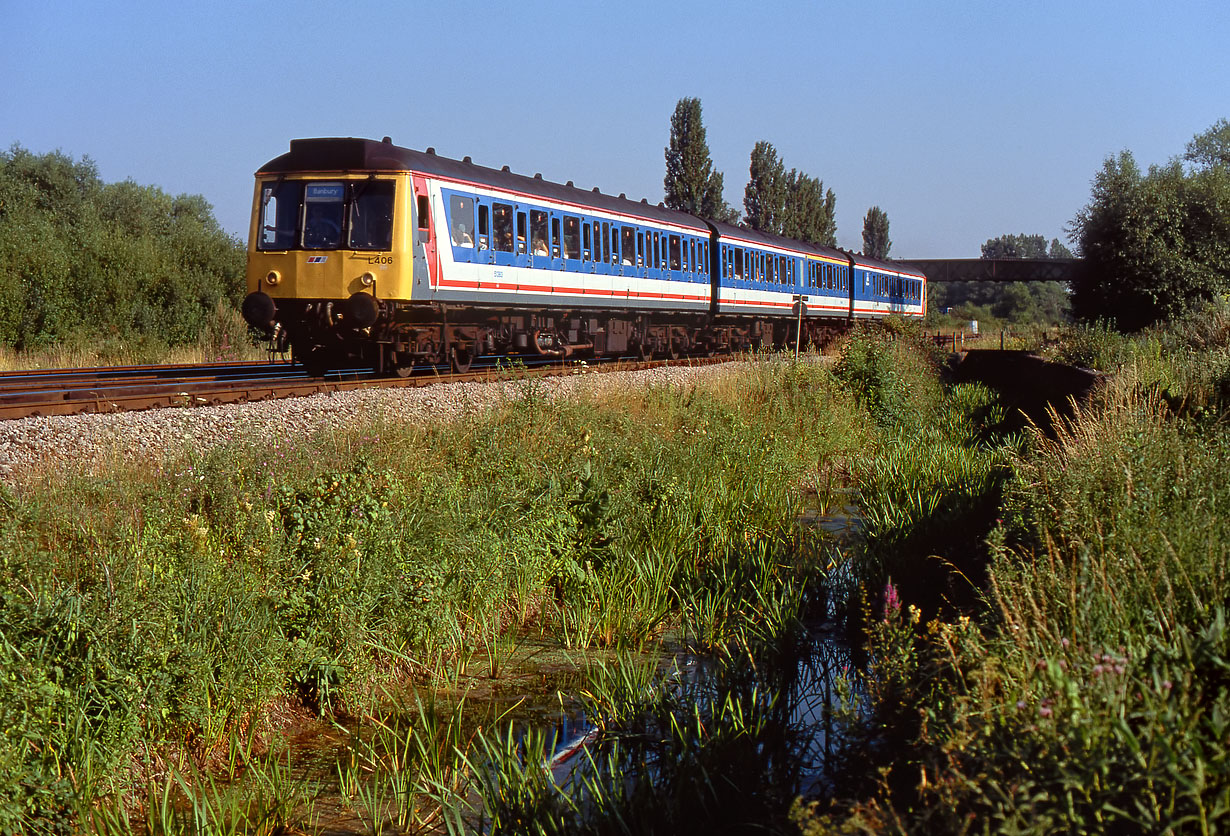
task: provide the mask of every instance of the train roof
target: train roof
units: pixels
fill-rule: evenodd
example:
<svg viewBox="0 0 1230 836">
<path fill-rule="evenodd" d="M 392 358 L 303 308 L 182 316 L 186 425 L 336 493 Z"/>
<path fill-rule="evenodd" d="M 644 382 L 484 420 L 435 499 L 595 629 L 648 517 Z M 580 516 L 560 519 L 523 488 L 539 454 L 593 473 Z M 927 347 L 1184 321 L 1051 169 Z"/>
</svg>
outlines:
<svg viewBox="0 0 1230 836">
<path fill-rule="evenodd" d="M 839 249 L 813 244 L 790 238 L 717 221 L 708 221 L 721 238 L 734 238 L 765 246 L 809 253 L 848 263 L 848 254 Z"/>
<path fill-rule="evenodd" d="M 904 262 L 889 261 L 877 259 L 856 253 L 852 255 L 856 266 L 905 275 L 925 280 L 925 274 L 914 265 Z"/>
<path fill-rule="evenodd" d="M 513 173 L 507 167 L 496 169 L 475 164 L 467 157 L 461 161 L 437 155 L 433 149 L 417 151 L 395 145 L 388 139 L 381 141 L 359 138 L 310 138 L 291 140 L 290 151 L 262 165 L 257 174 L 284 174 L 304 172 L 401 172 L 412 171 L 548 199 L 685 227 L 707 234 L 704 223 L 695 216 L 658 205 L 605 194 L 596 189 L 586 190 L 546 180 L 539 175 L 529 176 Z"/>
</svg>

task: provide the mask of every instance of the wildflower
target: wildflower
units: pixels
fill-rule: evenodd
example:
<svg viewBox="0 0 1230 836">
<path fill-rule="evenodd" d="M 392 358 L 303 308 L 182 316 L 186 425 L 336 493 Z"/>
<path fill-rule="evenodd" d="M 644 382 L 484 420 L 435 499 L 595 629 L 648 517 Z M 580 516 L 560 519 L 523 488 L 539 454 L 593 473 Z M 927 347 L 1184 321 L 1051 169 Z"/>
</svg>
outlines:
<svg viewBox="0 0 1230 836">
<path fill-rule="evenodd" d="M 1025 701 L 1019 700 L 1016 705 L 1018 710 L 1023 710 L 1027 707 Z"/>
<path fill-rule="evenodd" d="M 1173 687 L 1173 683 L 1168 679 L 1161 682 L 1161 687 L 1166 691 L 1170 691 Z"/>
<path fill-rule="evenodd" d="M 894 613 L 900 611 L 901 603 L 896 587 L 889 580 L 884 589 L 884 614 L 887 619 L 890 612 Z"/>
<path fill-rule="evenodd" d="M 1063 648 L 1067 649 L 1070 643 L 1068 638 L 1064 637 L 1061 640 L 1061 644 Z"/>
<path fill-rule="evenodd" d="M 1044 718 L 1052 716 L 1053 712 L 1051 708 L 1043 706 L 1039 708 L 1039 715 Z"/>
</svg>

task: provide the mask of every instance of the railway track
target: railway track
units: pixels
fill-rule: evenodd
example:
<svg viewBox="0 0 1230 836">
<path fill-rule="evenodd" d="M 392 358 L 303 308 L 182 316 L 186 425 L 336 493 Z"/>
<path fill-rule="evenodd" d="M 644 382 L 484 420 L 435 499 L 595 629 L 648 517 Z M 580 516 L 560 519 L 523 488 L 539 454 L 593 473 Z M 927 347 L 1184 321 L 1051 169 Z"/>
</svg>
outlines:
<svg viewBox="0 0 1230 836">
<path fill-rule="evenodd" d="M 675 361 L 629 359 L 532 364 L 495 360 L 462 374 L 448 372 L 446 367 L 428 368 L 408 378 L 377 377 L 371 368 L 336 369 L 319 378 L 310 377 L 302 367 L 291 363 L 254 362 L 222 364 L 139 366 L 9 372 L 0 372 L 0 420 L 39 416 L 121 412 L 154 408 L 192 407 L 248 402 L 374 387 L 413 388 L 448 382 L 508 380 L 512 377 L 569 375 L 582 371 L 627 371 L 673 365 L 706 365 L 731 359 L 727 356 L 686 358 Z"/>
</svg>

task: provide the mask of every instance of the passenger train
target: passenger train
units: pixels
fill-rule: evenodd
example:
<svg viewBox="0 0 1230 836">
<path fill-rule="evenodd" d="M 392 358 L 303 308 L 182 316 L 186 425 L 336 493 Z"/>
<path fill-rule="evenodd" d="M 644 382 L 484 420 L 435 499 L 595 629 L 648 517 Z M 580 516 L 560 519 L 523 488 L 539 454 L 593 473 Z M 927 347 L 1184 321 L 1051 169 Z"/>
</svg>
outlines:
<svg viewBox="0 0 1230 836">
<path fill-rule="evenodd" d="M 351 138 L 300 139 L 258 170 L 249 241 L 244 318 L 316 373 L 342 362 L 369 364 L 382 373 L 409 374 L 415 367 L 447 363 L 462 372 L 481 356 L 528 355 L 564 358 L 631 354 L 643 357 L 735 351 L 762 346 L 786 347 L 801 333 L 803 342 L 822 343 L 854 320 L 888 316 L 922 317 L 926 302 L 925 276 L 915 269 L 721 223 L 648 203 L 501 170 L 395 146 L 387 136 L 383 141 Z"/>
</svg>

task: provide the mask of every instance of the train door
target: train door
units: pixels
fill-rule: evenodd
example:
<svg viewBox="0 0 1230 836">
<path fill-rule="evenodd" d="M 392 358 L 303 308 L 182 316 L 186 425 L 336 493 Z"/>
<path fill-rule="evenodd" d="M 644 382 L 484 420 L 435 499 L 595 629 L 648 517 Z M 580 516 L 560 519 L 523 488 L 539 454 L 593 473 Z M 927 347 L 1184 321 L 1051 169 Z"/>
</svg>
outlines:
<svg viewBox="0 0 1230 836">
<path fill-rule="evenodd" d="M 551 256 L 550 269 L 558 271 L 563 269 L 564 261 L 562 242 L 562 231 L 561 218 L 559 213 L 552 212 L 550 218 L 551 229 L 550 230 L 550 250 Z"/>
<path fill-rule="evenodd" d="M 552 269 L 556 267 L 556 258 L 552 256 L 551 227 L 551 220 L 550 213 L 545 210 L 531 209 L 529 213 L 529 250 L 527 262 L 530 267 L 541 270 Z"/>
<path fill-rule="evenodd" d="M 437 290 L 440 279 L 440 268 L 432 222 L 431 199 L 426 180 L 423 176 L 413 176 L 414 208 L 413 271 L 415 285 L 426 278 L 432 290 Z"/>
<path fill-rule="evenodd" d="M 646 265 L 645 276 L 650 281 L 645 287 L 656 287 L 656 282 L 662 278 L 661 263 L 661 234 L 656 231 L 650 231 L 646 233 L 645 250 Z"/>
<path fill-rule="evenodd" d="M 582 233 L 583 221 L 579 216 L 571 215 L 564 215 L 562 221 L 562 269 L 567 272 L 580 275 L 585 265 L 584 256 L 588 255 L 588 247 L 583 248 L 583 237 Z"/>
</svg>

